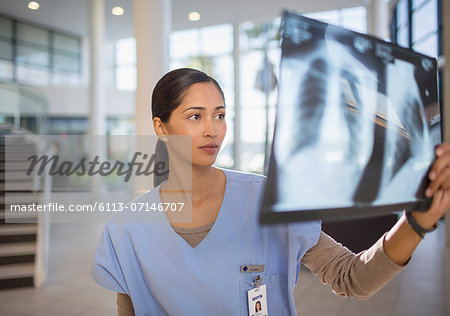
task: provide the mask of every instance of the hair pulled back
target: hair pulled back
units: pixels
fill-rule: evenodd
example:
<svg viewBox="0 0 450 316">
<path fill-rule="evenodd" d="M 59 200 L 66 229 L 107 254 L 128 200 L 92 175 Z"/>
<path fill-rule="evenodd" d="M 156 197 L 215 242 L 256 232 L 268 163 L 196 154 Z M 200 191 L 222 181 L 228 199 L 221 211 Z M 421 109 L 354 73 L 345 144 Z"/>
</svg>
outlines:
<svg viewBox="0 0 450 316">
<path fill-rule="evenodd" d="M 193 84 L 207 82 L 213 83 L 219 90 L 223 98 L 225 98 L 223 92 L 217 81 L 203 72 L 195 69 L 187 68 L 181 68 L 169 72 L 162 77 L 158 82 L 155 87 L 152 94 L 152 114 L 153 118 L 158 117 L 165 123 L 169 120 L 171 113 L 182 103 L 187 91 Z"/>
<path fill-rule="evenodd" d="M 181 68 L 169 72 L 160 79 L 153 90 L 152 97 L 152 114 L 153 118 L 158 117 L 163 123 L 167 123 L 172 113 L 182 102 L 187 93 L 188 89 L 194 84 L 198 83 L 209 82 L 213 83 L 219 90 L 223 98 L 225 98 L 223 92 L 217 81 L 203 72 L 194 69 L 186 68 Z M 156 163 L 163 162 L 164 170 L 168 170 L 160 175 L 155 173 L 154 178 L 154 185 L 155 187 L 164 181 L 168 179 L 169 157 L 166 144 L 159 139 L 155 147 Z"/>
</svg>

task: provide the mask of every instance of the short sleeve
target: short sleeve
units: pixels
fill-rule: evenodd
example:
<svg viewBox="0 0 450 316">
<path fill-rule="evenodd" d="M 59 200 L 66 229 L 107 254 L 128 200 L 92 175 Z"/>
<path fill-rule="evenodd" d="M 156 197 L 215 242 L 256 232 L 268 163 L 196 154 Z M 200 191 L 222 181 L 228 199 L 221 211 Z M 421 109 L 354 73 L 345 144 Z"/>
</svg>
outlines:
<svg viewBox="0 0 450 316">
<path fill-rule="evenodd" d="M 296 256 L 296 264 L 298 264 L 303 256 L 308 250 L 316 245 L 319 239 L 321 231 L 321 221 L 311 221 L 307 222 L 299 222 L 289 223 L 289 242 L 291 250 Z"/>
<path fill-rule="evenodd" d="M 122 268 L 119 261 L 110 232 L 108 224 L 106 225 L 98 243 L 91 272 L 92 277 L 96 283 L 105 288 L 120 293 L 128 294 L 128 288 L 126 284 Z"/>
</svg>

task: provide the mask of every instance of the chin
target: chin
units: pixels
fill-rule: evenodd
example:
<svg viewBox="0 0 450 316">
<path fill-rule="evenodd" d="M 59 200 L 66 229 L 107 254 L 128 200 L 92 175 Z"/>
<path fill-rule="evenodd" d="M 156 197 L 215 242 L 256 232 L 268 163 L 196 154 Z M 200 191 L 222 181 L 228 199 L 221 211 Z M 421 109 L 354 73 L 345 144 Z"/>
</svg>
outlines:
<svg viewBox="0 0 450 316">
<path fill-rule="evenodd" d="M 216 161 L 216 156 L 215 156 L 208 159 L 206 158 L 193 160 L 192 162 L 192 166 L 203 167 L 208 167 L 214 165 Z"/>
</svg>

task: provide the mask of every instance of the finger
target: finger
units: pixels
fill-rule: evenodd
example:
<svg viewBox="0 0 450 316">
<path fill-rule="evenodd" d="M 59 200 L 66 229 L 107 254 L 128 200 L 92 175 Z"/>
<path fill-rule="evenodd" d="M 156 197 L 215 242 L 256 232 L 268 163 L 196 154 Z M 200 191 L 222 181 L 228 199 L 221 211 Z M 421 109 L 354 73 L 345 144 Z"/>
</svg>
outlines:
<svg viewBox="0 0 450 316">
<path fill-rule="evenodd" d="M 435 216 L 436 221 L 442 217 L 450 208 L 450 192 L 446 192 L 441 190 L 439 190 L 433 198 L 433 200 L 430 207 L 428 211 L 429 214 Z"/>
<path fill-rule="evenodd" d="M 426 197 L 430 197 L 438 190 L 443 190 L 450 189 L 450 168 L 446 167 L 439 172 L 429 184 L 425 193 Z"/>
<path fill-rule="evenodd" d="M 443 143 L 437 146 L 436 145 L 435 152 L 436 156 L 439 157 L 445 154 L 446 153 L 450 153 L 450 144 L 448 143 Z"/>
<path fill-rule="evenodd" d="M 430 180 L 435 180 L 440 173 L 441 173 L 443 169 L 449 166 L 450 166 L 450 145 L 448 144 L 442 144 L 436 148 L 436 154 L 437 158 L 431 167 L 428 176 Z"/>
</svg>

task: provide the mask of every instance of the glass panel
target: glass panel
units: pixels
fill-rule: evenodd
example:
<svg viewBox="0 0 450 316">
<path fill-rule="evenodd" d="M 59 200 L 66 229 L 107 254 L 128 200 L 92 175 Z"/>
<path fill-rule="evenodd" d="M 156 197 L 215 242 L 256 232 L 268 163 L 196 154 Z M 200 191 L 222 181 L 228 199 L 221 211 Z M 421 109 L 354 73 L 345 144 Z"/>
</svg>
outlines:
<svg viewBox="0 0 450 316">
<path fill-rule="evenodd" d="M 48 51 L 39 50 L 32 48 L 17 45 L 17 60 L 18 62 L 27 63 L 31 63 L 37 65 L 45 66 L 49 66 L 49 55 Z"/>
<path fill-rule="evenodd" d="M 328 23 L 332 24 L 339 25 L 339 11 L 337 10 L 333 10 L 329 11 L 323 11 L 307 14 L 304 15 L 310 18 L 319 20 Z"/>
<path fill-rule="evenodd" d="M 117 67 L 116 70 L 116 88 L 119 90 L 132 91 L 136 90 L 136 83 L 137 79 L 136 68 L 135 66 L 123 66 L 121 67 Z"/>
<path fill-rule="evenodd" d="M 280 26 L 281 22 L 281 17 L 278 17 L 273 20 L 268 22 L 261 23 L 247 22 L 240 24 L 239 33 L 240 49 L 244 51 L 252 49 L 260 49 L 266 47 L 272 48 L 279 47 L 280 44 L 281 34 Z"/>
<path fill-rule="evenodd" d="M 234 132 L 233 134 L 234 124 L 233 120 L 235 115 L 234 110 L 234 73 L 233 58 L 231 54 L 215 57 L 213 59 L 212 75 L 219 83 L 225 95 L 226 112 L 227 132 L 225 138 L 222 144 L 222 149 L 217 159 L 216 164 L 219 166 L 227 168 L 231 168 L 234 163 L 233 152 Z"/>
<path fill-rule="evenodd" d="M 398 4 L 397 5 L 397 12 L 396 10 L 397 18 L 397 25 L 398 27 L 403 26 L 409 24 L 409 16 L 408 1 L 406 0 L 400 0 Z"/>
<path fill-rule="evenodd" d="M 54 57 L 54 65 L 55 69 L 64 70 L 75 72 L 79 72 L 80 70 L 80 66 L 79 61 L 80 60 L 69 57 L 55 54 Z"/>
<path fill-rule="evenodd" d="M 271 143 L 274 129 L 276 112 L 276 106 L 278 98 L 278 89 L 274 89 L 270 94 L 269 99 L 269 125 L 268 123 L 269 129 L 269 142 Z M 273 66 L 273 69 L 276 80 L 276 85 L 278 85 L 279 71 L 279 65 L 281 57 L 281 50 L 282 49 L 279 48 L 268 51 L 269 60 Z"/>
<path fill-rule="evenodd" d="M 12 21 L 8 19 L 0 17 L 0 36 L 4 36 L 10 38 L 12 37 Z"/>
<path fill-rule="evenodd" d="M 186 58 L 190 56 L 196 56 L 200 54 L 199 43 L 199 37 L 198 30 L 194 29 L 190 29 L 192 30 L 187 30 L 172 32 L 170 36 L 170 59 L 181 59 Z"/>
<path fill-rule="evenodd" d="M 108 134 L 113 135 L 134 135 L 135 133 L 135 125 L 134 120 L 133 118 L 125 117 L 116 117 L 112 118 L 108 118 L 107 124 L 107 128 Z"/>
<path fill-rule="evenodd" d="M 241 55 L 240 69 L 241 87 L 241 107 L 244 108 L 250 106 L 255 106 L 260 105 L 261 107 L 265 103 L 265 99 L 264 94 L 261 90 L 257 89 L 257 77 L 258 71 L 261 67 L 264 59 L 264 54 L 262 51 L 256 50 Z M 244 135 L 247 133 L 241 133 Z M 248 136 L 252 135 L 245 135 Z"/>
<path fill-rule="evenodd" d="M 13 63 L 10 61 L 0 60 L 0 77 L 1 79 L 12 80 L 13 78 Z"/>
<path fill-rule="evenodd" d="M 422 4 L 428 0 L 412 0 L 412 6 L 413 10 L 415 9 Z"/>
<path fill-rule="evenodd" d="M 280 47 L 281 35 L 281 17 L 276 17 L 271 23 L 269 31 L 269 38 L 270 42 L 269 47 L 274 48 L 278 48 Z"/>
<path fill-rule="evenodd" d="M 438 40 L 437 42 L 438 37 L 437 34 L 435 34 L 417 44 L 413 45 L 413 49 L 416 51 L 432 57 L 437 58 L 438 56 Z"/>
<path fill-rule="evenodd" d="M 170 60 L 169 65 L 169 70 L 174 70 L 180 68 L 188 67 L 188 63 L 187 60 Z"/>
<path fill-rule="evenodd" d="M 397 44 L 404 47 L 409 47 L 409 28 L 406 26 L 402 27 L 402 28 L 397 30 Z"/>
<path fill-rule="evenodd" d="M 136 64 L 136 43 L 135 38 L 125 38 L 127 39 L 122 39 L 117 41 L 116 44 L 116 54 L 115 59 L 116 65 L 121 66 Z"/>
<path fill-rule="evenodd" d="M 241 136 L 240 134 L 242 146 L 241 149 L 242 154 L 240 158 L 241 166 L 242 170 L 263 173 L 265 151 L 266 131 L 268 127 L 268 139 L 270 139 L 273 132 L 274 106 L 276 99 L 276 90 L 272 75 L 276 75 L 277 64 L 272 59 L 279 60 L 279 51 L 275 50 L 268 51 L 268 58 L 269 64 L 266 64 L 267 61 L 264 56 L 264 52 L 256 50 L 242 55 L 240 72 L 241 78 Z M 269 83 L 267 87 L 268 95 L 264 94 L 264 69 L 268 69 Z"/>
<path fill-rule="evenodd" d="M 0 40 L 0 58 L 8 59 L 11 60 L 13 59 L 12 46 L 10 42 L 8 40 L 8 42 Z"/>
<path fill-rule="evenodd" d="M 80 53 L 80 43 L 79 39 L 67 36 L 61 34 L 55 33 L 53 39 L 54 37 L 54 46 L 55 48 L 76 53 Z"/>
<path fill-rule="evenodd" d="M 360 32 L 365 33 L 367 29 L 366 16 L 366 8 L 362 7 L 357 7 L 338 10 L 324 11 L 307 14 L 305 16 L 325 22 L 337 25 Z"/>
<path fill-rule="evenodd" d="M 265 108 L 250 108 L 243 108 L 241 112 L 241 154 L 240 161 L 242 170 L 244 171 L 263 172 L 264 154 L 265 131 L 266 127 L 265 123 L 266 119 Z"/>
<path fill-rule="evenodd" d="M 226 55 L 222 56 L 214 57 L 213 60 L 212 70 L 210 74 L 217 80 L 224 92 L 226 100 L 227 107 L 234 106 L 234 64 L 232 55 Z"/>
<path fill-rule="evenodd" d="M 52 117 L 47 120 L 48 124 L 47 129 L 50 134 L 83 134 L 87 132 L 88 128 L 88 120 L 84 118 L 66 118 Z"/>
<path fill-rule="evenodd" d="M 367 29 L 366 9 L 363 7 L 357 7 L 353 8 L 344 9 L 340 10 L 340 18 L 341 22 L 340 25 L 346 28 L 359 32 L 366 33 Z"/>
<path fill-rule="evenodd" d="M 436 31 L 437 29 L 437 0 L 431 0 L 423 6 L 414 12 L 412 16 L 413 35 L 413 43 L 421 39 L 426 35 Z"/>
<path fill-rule="evenodd" d="M 264 35 L 264 27 L 263 23 L 244 22 L 240 26 L 239 33 L 240 48 L 241 50 L 258 49 L 264 47 L 266 39 Z"/>
<path fill-rule="evenodd" d="M 41 45 L 48 46 L 49 44 L 49 34 L 46 30 L 39 28 L 20 23 L 17 23 L 17 38 L 24 41 L 31 43 L 39 44 Z"/>
<path fill-rule="evenodd" d="M 201 53 L 208 55 L 217 55 L 231 53 L 233 50 L 233 27 L 227 24 L 225 25 L 219 25 L 205 28 L 201 29 Z"/>
<path fill-rule="evenodd" d="M 79 86 L 81 83 L 81 79 L 80 75 L 75 73 L 70 73 L 56 72 L 51 75 L 51 81 L 52 85 L 59 86 Z"/>
<path fill-rule="evenodd" d="M 30 84 L 35 85 L 48 85 L 49 83 L 49 72 L 46 70 L 44 70 L 30 66 L 22 65 L 24 66 L 17 66 L 17 80 L 22 83 Z"/>
</svg>

